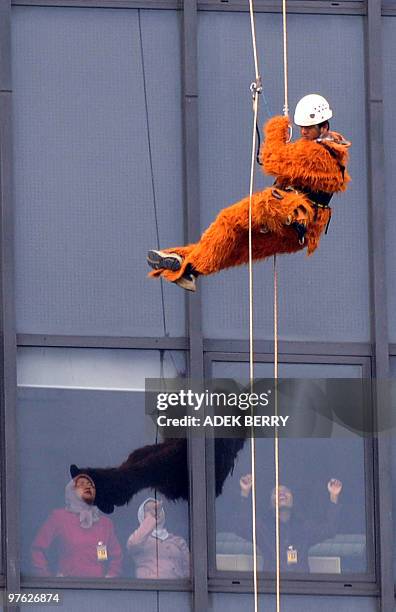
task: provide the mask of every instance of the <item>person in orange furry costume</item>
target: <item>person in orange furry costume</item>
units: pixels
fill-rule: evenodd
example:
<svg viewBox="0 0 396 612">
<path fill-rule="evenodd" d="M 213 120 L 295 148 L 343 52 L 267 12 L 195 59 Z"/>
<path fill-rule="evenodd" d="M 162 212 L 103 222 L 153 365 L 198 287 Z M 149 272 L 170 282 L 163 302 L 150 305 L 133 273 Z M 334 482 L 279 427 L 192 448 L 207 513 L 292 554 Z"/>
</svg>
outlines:
<svg viewBox="0 0 396 612">
<path fill-rule="evenodd" d="M 332 112 L 326 100 L 317 94 L 311 94 L 301 99 L 296 108 L 295 121 L 301 128 L 301 138 L 294 143 L 288 142 L 290 119 L 285 116 L 277 116 L 270 119 L 265 127 L 265 140 L 261 148 L 260 155 L 264 172 L 277 178 L 274 185 L 254 194 L 252 198 L 252 241 L 253 259 L 258 260 L 277 254 L 297 252 L 306 247 L 309 256 L 317 249 L 322 234 L 329 224 L 331 213 L 329 202 L 333 193 L 344 191 L 350 178 L 346 170 L 349 143 L 339 134 L 329 130 L 329 122 Z M 229 267 L 248 263 L 249 196 L 239 202 L 221 211 L 216 219 L 204 233 L 196 244 L 171 248 L 160 251 L 153 250 L 148 252 L 148 263 L 153 269 L 149 276 L 163 278 L 195 292 L 195 280 L 198 275 L 208 275 Z"/>
</svg>

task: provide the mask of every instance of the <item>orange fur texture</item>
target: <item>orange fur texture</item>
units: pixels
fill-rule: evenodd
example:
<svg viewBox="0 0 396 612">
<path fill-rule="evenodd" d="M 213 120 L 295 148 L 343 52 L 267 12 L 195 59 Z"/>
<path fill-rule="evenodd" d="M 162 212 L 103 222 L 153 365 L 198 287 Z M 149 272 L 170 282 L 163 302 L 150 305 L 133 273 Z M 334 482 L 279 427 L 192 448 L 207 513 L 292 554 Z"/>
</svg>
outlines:
<svg viewBox="0 0 396 612">
<path fill-rule="evenodd" d="M 301 139 L 293 143 L 287 143 L 289 119 L 281 115 L 269 120 L 265 128 L 265 139 L 260 154 L 264 172 L 276 177 L 277 188 L 292 186 L 296 189 L 306 189 L 331 193 L 344 191 L 350 178 L 346 171 L 343 177 L 339 165 L 347 166 L 348 146 L 339 134 L 331 132 L 332 139 L 326 142 L 326 146 L 332 150 L 333 156 L 320 142 Z M 328 223 L 331 213 L 329 208 L 315 209 L 305 194 L 293 192 L 282 192 L 283 199 L 279 200 L 272 194 L 274 188 L 270 187 L 253 195 L 252 204 L 252 236 L 254 261 L 277 254 L 292 253 L 306 248 L 309 256 L 318 248 L 320 238 Z M 248 263 L 249 196 L 235 204 L 222 210 L 197 243 L 163 250 L 180 254 L 184 258 L 180 270 L 172 271 L 163 269 L 151 271 L 150 276 L 161 276 L 172 283 L 183 275 L 189 264 L 200 274 L 209 275 L 225 268 Z M 290 226 L 290 221 L 305 221 L 307 229 L 304 245 L 300 245 L 296 230 Z"/>
</svg>

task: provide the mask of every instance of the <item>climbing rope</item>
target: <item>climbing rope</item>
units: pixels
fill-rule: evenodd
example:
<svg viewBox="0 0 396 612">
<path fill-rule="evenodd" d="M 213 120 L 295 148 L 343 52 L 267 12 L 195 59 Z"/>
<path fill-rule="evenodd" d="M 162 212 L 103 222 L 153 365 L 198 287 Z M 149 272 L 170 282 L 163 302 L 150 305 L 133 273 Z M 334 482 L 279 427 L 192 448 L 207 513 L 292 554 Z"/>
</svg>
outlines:
<svg viewBox="0 0 396 612">
<path fill-rule="evenodd" d="M 253 269 L 252 238 L 252 201 L 254 178 L 255 155 L 256 139 L 256 124 L 258 112 L 258 96 L 260 92 L 257 87 L 251 87 L 253 96 L 253 109 L 254 113 L 252 151 L 250 181 L 249 210 L 249 341 L 249 360 L 250 382 L 250 392 L 253 393 L 254 377 L 254 356 L 253 333 Z M 257 559 L 256 520 L 256 448 L 253 425 L 252 424 L 251 437 L 251 455 L 252 477 L 252 532 L 253 554 L 254 605 L 254 611 L 258 612 L 258 582 Z M 255 85 L 259 82 L 257 77 Z"/>
<path fill-rule="evenodd" d="M 251 159 L 249 201 L 249 361 L 250 383 L 250 392 L 253 393 L 254 377 L 254 355 L 253 332 L 253 255 L 252 232 L 252 201 L 253 195 L 256 141 L 256 131 L 259 101 L 259 95 L 262 90 L 258 64 L 254 14 L 253 5 L 253 0 L 249 0 L 251 30 L 255 70 L 255 80 L 250 87 L 253 99 L 253 121 Z M 256 519 L 256 447 L 254 435 L 254 429 L 252 425 L 251 434 L 252 505 L 252 529 L 253 563 L 254 601 L 254 612 L 258 612 L 258 579 L 257 556 Z"/>
<path fill-rule="evenodd" d="M 275 531 L 276 553 L 276 611 L 280 612 L 280 527 L 279 504 L 279 438 L 276 426 L 274 429 L 274 453 L 275 475 Z M 277 263 L 276 255 L 274 255 L 273 262 L 274 294 L 274 414 L 278 417 L 278 286 Z"/>
<path fill-rule="evenodd" d="M 275 506 L 276 536 L 276 611 L 280 612 L 280 527 L 279 504 L 279 459 L 280 455 L 278 430 L 275 427 L 274 434 L 274 452 L 275 474 L 275 480 L 276 502 Z M 274 387 L 275 385 L 274 401 L 275 415 L 278 416 L 278 285 L 277 260 L 275 254 L 274 259 Z M 284 85 L 284 102 L 283 111 L 285 116 L 289 115 L 288 92 L 288 59 L 287 36 L 287 0 L 282 0 L 283 51 Z M 288 141 L 290 141 L 292 136 L 292 129 L 290 125 L 290 129 Z"/>
<path fill-rule="evenodd" d="M 262 91 L 261 78 L 259 72 L 257 53 L 253 0 L 249 0 L 249 6 L 255 73 L 255 80 L 250 87 L 253 98 L 253 121 L 252 144 L 249 199 L 249 358 L 250 390 L 253 391 L 254 379 L 254 347 L 253 324 L 253 255 L 252 232 L 252 210 L 257 124 L 259 95 Z M 280 612 L 280 528 L 279 505 L 279 438 L 277 429 L 275 427 L 274 440 L 275 487 L 275 516 L 276 528 L 275 532 L 276 548 L 276 612 Z M 258 612 L 258 581 L 257 558 L 256 521 L 256 447 L 253 426 L 251 432 L 252 497 L 252 532 L 253 556 L 254 606 L 254 611 Z M 278 413 L 278 285 L 277 262 L 275 254 L 273 261 L 274 293 L 274 409 L 276 417 Z M 286 0 L 282 0 L 283 44 L 284 92 L 284 102 L 283 111 L 285 116 L 289 114 L 288 99 L 288 65 L 287 42 L 287 13 Z M 291 139 L 291 129 L 289 139 Z"/>
<path fill-rule="evenodd" d="M 284 115 L 287 116 L 289 112 L 288 101 L 288 62 L 287 39 L 287 0 L 282 0 L 282 13 L 283 35 L 283 57 L 284 79 L 284 108 L 283 106 Z"/>
</svg>

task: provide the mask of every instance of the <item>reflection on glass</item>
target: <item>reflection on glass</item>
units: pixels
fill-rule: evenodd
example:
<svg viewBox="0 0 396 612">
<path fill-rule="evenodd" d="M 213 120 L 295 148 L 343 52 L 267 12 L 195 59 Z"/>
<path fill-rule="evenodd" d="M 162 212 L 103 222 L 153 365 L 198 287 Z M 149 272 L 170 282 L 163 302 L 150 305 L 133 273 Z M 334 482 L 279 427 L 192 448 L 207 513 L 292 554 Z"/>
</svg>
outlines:
<svg viewBox="0 0 396 612">
<path fill-rule="evenodd" d="M 53 510 L 34 538 L 31 554 L 33 574 L 40 576 L 77 577 L 88 577 L 92 578 L 115 577 L 120 576 L 122 563 L 122 551 L 114 530 L 113 522 L 108 518 L 101 515 L 95 504 L 95 485 L 88 476 L 80 475 L 68 483 L 65 489 L 65 507 Z"/>
<path fill-rule="evenodd" d="M 355 573 L 366 572 L 365 505 L 363 483 L 359 474 L 362 469 L 359 460 L 363 461 L 363 446 L 347 444 L 345 440 L 315 440 L 281 440 L 280 484 L 278 492 L 280 515 L 280 565 L 282 571 L 298 573 Z M 217 536 L 216 559 L 217 569 L 232 571 L 250 570 L 252 563 L 252 526 L 250 449 L 244 448 L 238 459 L 234 474 L 227 482 L 222 495 L 216 501 L 216 514 Z M 260 561 L 259 569 L 273 573 L 276 569 L 275 510 L 275 498 L 273 455 L 273 444 L 268 440 L 259 440 L 257 444 L 256 517 L 256 530 Z"/>
<path fill-rule="evenodd" d="M 279 485 L 278 496 L 280 511 L 280 567 L 283 574 L 365 574 L 369 568 L 366 537 L 368 509 L 366 503 L 365 462 L 365 439 L 334 422 L 327 437 L 306 437 L 279 438 Z M 226 481 L 221 495 L 216 498 L 216 569 L 222 571 L 251 571 L 253 567 L 252 527 L 251 458 L 250 446 L 248 442 L 238 455 L 234 471 Z M 256 439 L 256 528 L 259 570 L 272 573 L 276 568 L 276 541 L 274 440 L 270 437 Z M 317 375 L 337 378 L 361 376 L 361 371 L 351 372 L 351 368 L 361 367 L 347 365 L 344 373 L 341 365 L 320 364 Z M 216 375 L 228 376 L 227 365 L 233 377 L 243 381 L 248 364 L 236 362 L 230 364 L 217 362 L 213 369 Z M 287 364 L 285 376 L 302 378 L 312 376 L 312 364 Z M 257 364 L 261 374 L 270 375 L 271 364 Z M 304 418 L 304 410 L 292 416 Z M 216 456 L 217 462 L 222 460 Z"/>
<path fill-rule="evenodd" d="M 65 353 L 56 348 L 51 370 L 44 367 L 51 361 L 51 350 L 45 349 L 45 360 L 36 352 L 24 354 L 25 360 L 20 373 L 20 384 L 18 399 L 18 433 L 20 441 L 21 491 L 21 566 L 23 575 L 78 576 L 83 577 L 132 576 L 131 559 L 126 553 L 114 568 L 112 562 L 116 556 L 111 531 L 116 541 L 124 544 L 138 524 L 136 518 L 139 506 L 148 497 L 157 497 L 154 489 L 145 489 L 133 496 L 129 504 L 118 508 L 109 516 L 96 511 L 92 515 L 92 526 L 86 529 L 80 522 L 80 507 L 83 501 L 65 504 L 65 484 L 69 478 L 69 465 L 75 462 L 81 465 L 96 465 L 103 468 L 120 465 L 128 454 L 147 445 L 160 448 L 161 440 L 151 418 L 146 417 L 144 398 L 144 372 L 157 377 L 162 375 L 175 376 L 183 372 L 186 363 L 182 354 L 165 352 L 155 351 L 111 350 L 67 349 Z M 188 502 L 170 504 L 166 509 L 166 528 L 188 542 Z M 99 489 L 95 488 L 95 504 L 88 506 L 88 514 L 92 514 L 93 506 L 99 507 Z M 147 469 L 148 476 L 155 465 Z"/>
<path fill-rule="evenodd" d="M 310 546 L 318 542 L 336 535 L 339 523 L 340 511 L 339 497 L 342 490 L 342 482 L 336 479 L 330 479 L 327 485 L 329 499 L 326 505 L 326 516 L 324 521 L 318 521 L 296 507 L 293 492 L 288 486 L 280 484 L 278 490 L 278 497 L 280 528 L 280 566 L 281 570 L 304 572 L 308 571 L 308 553 Z M 275 514 L 276 498 L 276 489 L 274 488 L 271 493 L 267 512 L 258 514 L 256 523 L 257 543 L 263 557 L 265 571 L 273 571 L 276 566 Z M 249 524 L 251 508 L 251 502 L 252 474 L 247 474 L 240 477 L 240 522 L 241 534 L 248 539 L 252 533 L 245 529 Z"/>
<path fill-rule="evenodd" d="M 164 579 L 187 578 L 190 572 L 190 558 L 188 546 L 183 538 L 168 531 L 165 526 L 166 520 L 163 501 L 149 497 L 143 501 L 138 510 L 138 517 L 139 527 L 128 537 L 127 548 L 135 567 L 135 577 L 140 578 L 160 578 Z"/>
<path fill-rule="evenodd" d="M 395 382 L 396 376 L 396 358 L 393 354 L 390 359 L 390 369 L 392 380 L 392 406 L 395 406 L 396 402 L 396 386 Z M 395 431 L 393 431 L 391 439 L 392 457 L 392 474 L 393 482 L 395 482 L 396 476 L 396 438 Z M 394 552 L 393 557 L 393 570 L 394 580 L 396 584 L 396 522 L 393 520 L 393 548 Z M 393 499 L 393 508 L 394 516 L 396 516 L 396 487 L 394 483 L 393 485 L 392 495 Z"/>
</svg>

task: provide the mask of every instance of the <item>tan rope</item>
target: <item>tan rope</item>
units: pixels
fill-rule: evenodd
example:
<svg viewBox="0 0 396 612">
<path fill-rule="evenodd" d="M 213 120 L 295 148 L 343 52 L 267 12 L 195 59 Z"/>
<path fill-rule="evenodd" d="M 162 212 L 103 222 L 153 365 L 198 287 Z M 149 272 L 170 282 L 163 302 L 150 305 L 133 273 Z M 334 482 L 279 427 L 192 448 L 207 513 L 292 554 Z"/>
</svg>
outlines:
<svg viewBox="0 0 396 612">
<path fill-rule="evenodd" d="M 279 437 L 277 428 L 274 429 L 274 450 L 275 472 L 275 512 L 276 534 L 276 612 L 280 612 L 280 527 L 279 504 Z M 278 285 L 277 260 L 275 255 L 273 261 L 274 285 L 274 387 L 275 395 L 274 399 L 275 411 L 275 415 L 278 416 Z M 285 117 L 289 115 L 288 96 L 288 64 L 287 41 L 287 0 L 282 0 L 283 43 L 284 90 L 284 105 L 283 109 Z"/>
<path fill-rule="evenodd" d="M 276 611 L 280 612 L 280 528 L 279 505 L 279 440 L 277 427 L 274 428 L 274 448 L 275 470 L 275 504 L 276 546 Z M 276 255 L 274 255 L 273 263 L 274 285 L 274 404 L 275 408 L 274 411 L 276 417 L 278 414 L 278 287 L 277 262 Z"/>
<path fill-rule="evenodd" d="M 252 150 L 250 181 L 249 208 L 249 336 L 250 342 L 249 361 L 250 365 L 249 369 L 250 373 L 250 392 L 253 393 L 254 377 L 254 362 L 253 339 L 253 269 L 252 236 L 252 201 L 254 178 L 255 157 L 256 143 L 256 125 L 258 113 L 258 92 L 255 93 L 253 105 L 253 127 Z M 258 612 L 258 580 L 257 557 L 256 518 L 256 448 L 254 434 L 254 428 L 252 424 L 251 433 L 251 455 L 252 477 L 252 533 L 253 555 L 253 570 L 254 592 L 254 611 Z M 253 413 L 253 406 L 250 411 Z"/>
<path fill-rule="evenodd" d="M 283 32 L 283 55 L 284 77 L 284 114 L 288 115 L 289 111 L 288 104 L 288 64 L 287 41 L 287 0 L 282 0 L 282 10 Z"/>
<path fill-rule="evenodd" d="M 258 63 L 257 48 L 256 41 L 255 26 L 254 13 L 253 4 L 253 0 L 249 0 L 250 18 L 251 26 L 251 30 L 253 49 L 254 60 L 255 70 L 255 76 L 256 80 L 259 79 L 259 70 Z"/>
<path fill-rule="evenodd" d="M 254 176 L 256 141 L 256 130 L 258 111 L 258 95 L 261 91 L 261 82 L 258 65 L 253 4 L 253 0 L 249 0 L 251 28 L 256 82 L 252 84 L 251 88 L 253 96 L 253 115 L 254 113 L 249 200 L 249 353 L 250 387 L 252 392 L 254 381 L 254 354 L 253 331 L 253 260 L 252 237 L 252 203 Z M 275 427 L 274 440 L 275 480 L 276 561 L 276 612 L 280 612 L 280 527 L 279 504 L 279 438 L 277 429 Z M 254 434 L 254 430 L 252 426 L 251 441 L 252 488 L 252 511 L 253 555 L 254 601 L 254 611 L 258 612 L 258 581 L 257 558 L 256 521 L 256 448 Z M 273 260 L 274 286 L 274 349 L 275 415 L 278 415 L 278 292 L 277 261 L 275 255 Z M 288 100 L 288 68 L 287 45 L 287 21 L 286 0 L 282 0 L 283 32 L 284 97 L 284 113 L 286 117 L 289 113 Z"/>
<path fill-rule="evenodd" d="M 252 83 L 251 90 L 253 97 L 253 120 L 252 139 L 249 202 L 249 356 L 250 388 L 251 394 L 253 391 L 254 377 L 254 356 L 253 333 L 253 261 L 252 228 L 252 201 L 254 182 L 254 178 L 256 143 L 256 129 L 258 113 L 259 95 L 261 92 L 261 81 L 259 72 L 255 28 L 254 12 L 253 7 L 253 0 L 249 0 L 250 18 L 255 71 L 255 83 Z M 251 432 L 251 455 L 252 477 L 252 529 L 253 563 L 254 601 L 254 612 L 258 612 L 258 578 L 257 555 L 256 518 L 256 447 L 254 435 L 254 428 L 252 425 Z M 253 413 L 253 408 L 251 405 L 251 413 Z"/>
</svg>

